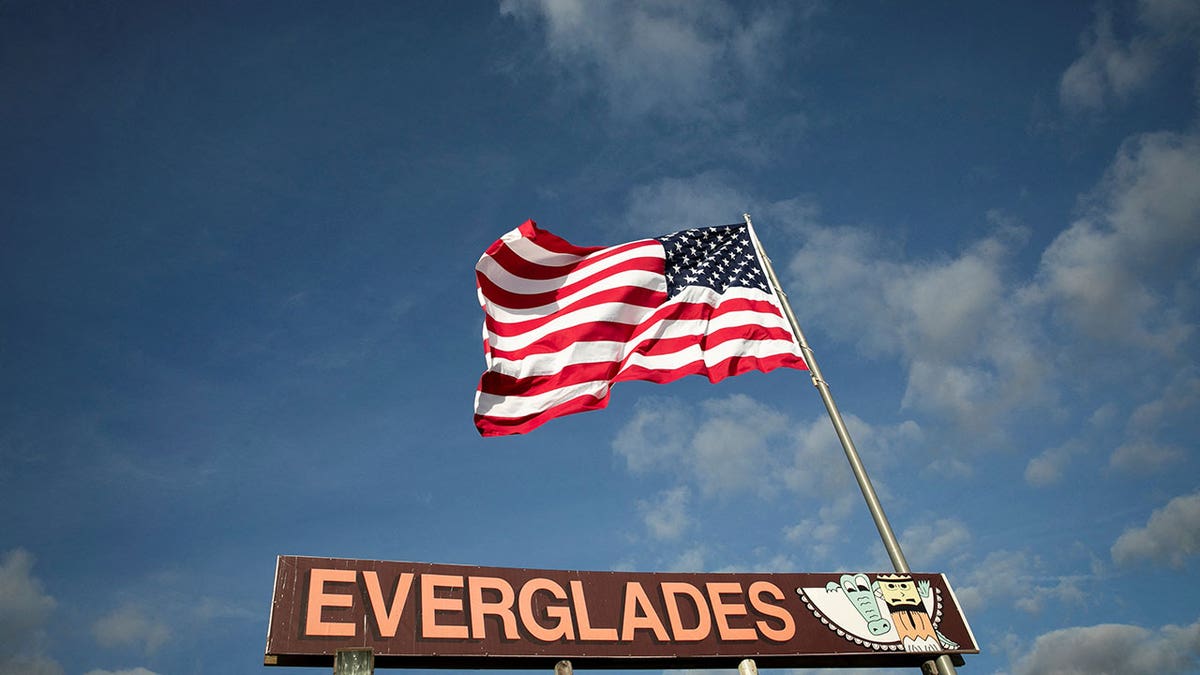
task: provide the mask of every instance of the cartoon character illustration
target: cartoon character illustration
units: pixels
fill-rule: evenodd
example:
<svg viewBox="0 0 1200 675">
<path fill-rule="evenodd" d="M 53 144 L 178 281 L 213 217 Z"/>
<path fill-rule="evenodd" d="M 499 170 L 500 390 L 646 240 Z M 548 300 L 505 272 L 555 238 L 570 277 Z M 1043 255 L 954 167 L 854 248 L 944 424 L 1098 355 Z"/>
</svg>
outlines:
<svg viewBox="0 0 1200 675">
<path fill-rule="evenodd" d="M 910 574 L 877 574 L 874 581 L 864 573 L 842 574 L 837 582 L 831 581 L 823 588 L 798 588 L 797 592 L 805 599 L 809 607 L 829 628 L 850 641 L 881 650 L 913 652 L 937 652 L 960 647 L 957 643 L 943 636 L 937 628 L 941 615 L 940 589 L 935 598 L 928 580 L 914 580 Z"/>
<path fill-rule="evenodd" d="M 930 596 L 929 582 L 922 580 L 920 589 L 909 574 L 882 574 L 876 576 L 875 587 L 886 605 L 906 652 L 937 652 L 940 646 L 934 627 L 922 599 Z"/>
</svg>

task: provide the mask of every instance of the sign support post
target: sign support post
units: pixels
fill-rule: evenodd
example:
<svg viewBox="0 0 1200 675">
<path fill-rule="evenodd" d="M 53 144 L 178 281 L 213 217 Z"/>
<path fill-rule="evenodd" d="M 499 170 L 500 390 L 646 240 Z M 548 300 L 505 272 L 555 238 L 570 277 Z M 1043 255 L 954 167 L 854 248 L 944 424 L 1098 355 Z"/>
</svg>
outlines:
<svg viewBox="0 0 1200 675">
<path fill-rule="evenodd" d="M 374 656 L 372 648 L 339 649 L 336 653 L 333 671 L 334 675 L 374 675 Z"/>
<path fill-rule="evenodd" d="M 758 253 L 763 262 L 769 279 L 780 300 L 784 312 L 794 332 L 814 386 L 818 389 L 844 451 L 896 573 L 906 574 L 911 572 L 899 543 L 892 529 L 838 408 L 816 362 L 811 349 L 807 343 L 771 263 L 755 233 L 749 213 L 743 213 L 744 218 Z M 920 669 L 928 675 L 958 675 L 949 655 L 941 655 L 934 661 L 925 662 Z"/>
</svg>

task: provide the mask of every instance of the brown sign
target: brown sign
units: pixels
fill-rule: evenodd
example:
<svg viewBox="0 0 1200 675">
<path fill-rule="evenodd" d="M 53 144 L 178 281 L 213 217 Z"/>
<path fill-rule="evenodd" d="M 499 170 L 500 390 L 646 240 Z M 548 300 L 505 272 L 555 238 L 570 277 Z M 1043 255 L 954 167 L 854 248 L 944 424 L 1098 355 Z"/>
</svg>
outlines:
<svg viewBox="0 0 1200 675">
<path fill-rule="evenodd" d="M 915 666 L 938 654 L 978 653 L 978 647 L 947 582 L 941 574 L 898 574 L 644 573 L 560 571 L 283 556 L 278 561 L 265 661 L 267 665 L 328 666 L 339 649 L 372 648 L 376 667 L 550 668 L 562 658 L 581 668 L 634 668 L 735 667 L 742 658 L 753 658 L 762 667 Z"/>
</svg>

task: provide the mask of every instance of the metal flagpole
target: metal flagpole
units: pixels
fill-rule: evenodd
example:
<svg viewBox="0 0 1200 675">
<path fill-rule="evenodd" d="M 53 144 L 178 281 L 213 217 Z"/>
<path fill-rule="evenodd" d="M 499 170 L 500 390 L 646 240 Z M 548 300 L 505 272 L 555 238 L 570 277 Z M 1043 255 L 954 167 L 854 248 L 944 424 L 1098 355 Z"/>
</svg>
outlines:
<svg viewBox="0 0 1200 675">
<path fill-rule="evenodd" d="M 769 279 L 780 299 L 782 307 L 795 335 L 814 385 L 820 394 L 859 486 L 867 503 L 868 508 L 896 572 L 906 574 L 911 572 L 899 543 L 891 527 L 831 393 L 809 346 L 773 269 L 772 265 L 754 231 L 749 213 L 743 215 L 756 250 L 763 262 Z M 925 673 L 941 675 L 956 675 L 956 670 L 949 655 L 940 655 L 936 660 L 924 663 L 921 668 Z"/>
</svg>

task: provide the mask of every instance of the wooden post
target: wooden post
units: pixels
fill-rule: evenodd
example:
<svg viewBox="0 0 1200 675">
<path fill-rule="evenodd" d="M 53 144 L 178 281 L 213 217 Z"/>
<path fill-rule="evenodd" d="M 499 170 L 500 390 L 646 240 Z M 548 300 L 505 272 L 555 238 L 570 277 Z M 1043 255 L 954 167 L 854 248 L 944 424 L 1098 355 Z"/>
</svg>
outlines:
<svg viewBox="0 0 1200 675">
<path fill-rule="evenodd" d="M 357 649 L 341 649 L 336 652 L 334 667 L 333 671 L 334 675 L 374 675 L 374 663 L 373 650 L 369 648 L 361 648 Z"/>
</svg>

